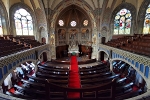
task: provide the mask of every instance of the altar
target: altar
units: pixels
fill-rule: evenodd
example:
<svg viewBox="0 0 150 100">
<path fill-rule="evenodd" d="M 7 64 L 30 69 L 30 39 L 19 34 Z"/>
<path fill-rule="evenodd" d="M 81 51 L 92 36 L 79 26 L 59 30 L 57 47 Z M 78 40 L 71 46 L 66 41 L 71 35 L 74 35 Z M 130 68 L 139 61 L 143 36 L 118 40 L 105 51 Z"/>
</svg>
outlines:
<svg viewBox="0 0 150 100">
<path fill-rule="evenodd" d="M 77 44 L 72 44 L 74 45 L 69 45 L 68 52 L 68 56 L 74 55 L 79 56 L 79 52 L 80 54 L 79 49 L 79 48 Z"/>
</svg>

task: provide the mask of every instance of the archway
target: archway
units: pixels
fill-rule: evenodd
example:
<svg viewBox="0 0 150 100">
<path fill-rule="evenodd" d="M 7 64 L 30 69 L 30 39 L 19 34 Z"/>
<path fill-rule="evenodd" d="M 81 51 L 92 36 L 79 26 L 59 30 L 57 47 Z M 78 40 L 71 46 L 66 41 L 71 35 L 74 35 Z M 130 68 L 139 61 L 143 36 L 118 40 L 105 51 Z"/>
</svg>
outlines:
<svg viewBox="0 0 150 100">
<path fill-rule="evenodd" d="M 104 51 L 100 51 L 99 54 L 99 61 L 105 61 L 109 59 L 109 57 Z"/>
<path fill-rule="evenodd" d="M 104 37 L 102 37 L 101 42 L 103 44 L 105 44 L 106 38 Z"/>
<path fill-rule="evenodd" d="M 43 62 L 46 62 L 47 60 L 47 53 L 45 52 L 43 52 Z"/>
<path fill-rule="evenodd" d="M 44 52 L 40 54 L 39 58 L 40 62 L 46 62 L 47 60 L 47 54 L 48 53 Z"/>
</svg>

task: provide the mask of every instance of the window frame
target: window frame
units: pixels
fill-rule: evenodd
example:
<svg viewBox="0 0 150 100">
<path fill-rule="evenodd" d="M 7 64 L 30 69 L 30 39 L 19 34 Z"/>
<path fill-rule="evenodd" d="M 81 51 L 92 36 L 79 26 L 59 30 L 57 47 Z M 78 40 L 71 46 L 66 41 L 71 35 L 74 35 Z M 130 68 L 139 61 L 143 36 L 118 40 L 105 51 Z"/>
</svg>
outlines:
<svg viewBox="0 0 150 100">
<path fill-rule="evenodd" d="M 11 6 L 9 12 L 10 10 L 10 21 L 11 19 L 10 24 L 11 28 L 12 26 L 11 33 L 12 35 L 17 36 L 15 35 L 20 36 L 28 36 L 26 35 L 17 35 L 16 30 L 15 22 L 14 17 L 15 12 L 21 8 L 25 9 L 31 16 L 32 17 L 32 21 L 33 25 L 32 23 L 33 27 L 33 35 L 29 35 L 31 36 L 35 36 L 36 34 L 35 35 L 37 27 L 36 24 L 37 24 L 35 14 L 34 12 L 28 5 L 20 3 L 17 3 Z"/>
</svg>

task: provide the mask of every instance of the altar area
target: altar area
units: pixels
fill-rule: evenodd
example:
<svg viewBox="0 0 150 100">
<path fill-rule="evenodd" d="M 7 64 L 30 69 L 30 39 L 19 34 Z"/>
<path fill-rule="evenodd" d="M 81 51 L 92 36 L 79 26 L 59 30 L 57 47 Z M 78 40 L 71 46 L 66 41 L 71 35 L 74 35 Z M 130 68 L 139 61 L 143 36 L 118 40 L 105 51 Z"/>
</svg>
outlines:
<svg viewBox="0 0 150 100">
<path fill-rule="evenodd" d="M 79 56 L 80 51 L 79 53 L 79 47 L 77 43 L 76 44 L 74 40 L 69 46 L 68 49 L 68 56 L 74 55 Z"/>
</svg>

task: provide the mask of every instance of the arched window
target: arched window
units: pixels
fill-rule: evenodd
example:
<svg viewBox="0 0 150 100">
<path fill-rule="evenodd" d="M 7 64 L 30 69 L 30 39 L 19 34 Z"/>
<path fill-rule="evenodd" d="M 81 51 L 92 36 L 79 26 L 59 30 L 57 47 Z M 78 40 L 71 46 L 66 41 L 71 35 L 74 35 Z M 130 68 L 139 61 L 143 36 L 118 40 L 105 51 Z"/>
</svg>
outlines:
<svg viewBox="0 0 150 100">
<path fill-rule="evenodd" d="M 3 36 L 3 30 L 2 23 L 2 19 L 0 15 L 0 36 Z"/>
<path fill-rule="evenodd" d="M 14 15 L 15 24 L 16 30 L 16 35 L 33 35 L 33 28 L 32 17 L 31 16 L 25 9 L 21 8 L 15 12 Z"/>
<path fill-rule="evenodd" d="M 131 21 L 132 17 L 130 11 L 124 8 L 125 9 L 121 9 L 116 15 L 114 21 L 114 33 L 115 35 L 122 34 L 130 34 L 131 25 Z"/>
<path fill-rule="evenodd" d="M 147 9 L 146 12 L 145 17 L 143 30 L 143 34 L 149 34 L 150 32 L 150 4 L 149 4 Z"/>
</svg>

